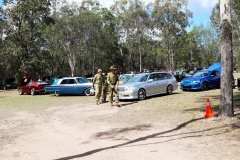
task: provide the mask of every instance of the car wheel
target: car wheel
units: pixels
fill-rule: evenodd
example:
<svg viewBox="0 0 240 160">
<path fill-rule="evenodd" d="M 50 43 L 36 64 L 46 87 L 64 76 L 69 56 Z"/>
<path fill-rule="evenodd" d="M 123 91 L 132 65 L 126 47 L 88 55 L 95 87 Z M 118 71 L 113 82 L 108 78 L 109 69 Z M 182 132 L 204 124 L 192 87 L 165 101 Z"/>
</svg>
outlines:
<svg viewBox="0 0 240 160">
<path fill-rule="evenodd" d="M 35 93 L 34 89 L 31 89 L 31 94 L 32 96 L 36 94 Z"/>
<path fill-rule="evenodd" d="M 146 93 L 144 89 L 140 89 L 138 92 L 138 99 L 140 100 L 144 100 L 146 97 Z"/>
<path fill-rule="evenodd" d="M 60 96 L 60 91 L 55 91 L 55 96 Z"/>
<path fill-rule="evenodd" d="M 203 82 L 201 86 L 201 88 L 203 91 L 207 91 L 208 89 L 208 83 L 207 82 Z"/>
<path fill-rule="evenodd" d="M 168 85 L 167 90 L 167 94 L 171 95 L 173 91 L 173 86 L 172 85 Z"/>
<path fill-rule="evenodd" d="M 86 96 L 90 96 L 91 94 L 90 89 L 86 89 L 85 91 L 84 89 L 84 95 Z"/>
<path fill-rule="evenodd" d="M 19 94 L 22 95 L 23 95 L 22 89 L 19 89 Z"/>
<path fill-rule="evenodd" d="M 3 90 L 7 90 L 7 88 L 8 87 L 4 86 Z"/>
</svg>

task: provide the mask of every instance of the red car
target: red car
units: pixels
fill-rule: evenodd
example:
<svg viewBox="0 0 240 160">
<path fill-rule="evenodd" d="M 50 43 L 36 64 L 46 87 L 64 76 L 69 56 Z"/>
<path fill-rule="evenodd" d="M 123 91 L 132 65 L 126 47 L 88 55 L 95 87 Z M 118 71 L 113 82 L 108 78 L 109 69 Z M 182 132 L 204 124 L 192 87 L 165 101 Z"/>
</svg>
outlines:
<svg viewBox="0 0 240 160">
<path fill-rule="evenodd" d="M 45 93 L 45 86 L 51 85 L 43 81 L 31 81 L 31 78 L 22 78 L 19 89 L 19 94 L 22 95 L 25 93 L 32 94 L 30 95 L 35 95 L 37 93 Z"/>
</svg>

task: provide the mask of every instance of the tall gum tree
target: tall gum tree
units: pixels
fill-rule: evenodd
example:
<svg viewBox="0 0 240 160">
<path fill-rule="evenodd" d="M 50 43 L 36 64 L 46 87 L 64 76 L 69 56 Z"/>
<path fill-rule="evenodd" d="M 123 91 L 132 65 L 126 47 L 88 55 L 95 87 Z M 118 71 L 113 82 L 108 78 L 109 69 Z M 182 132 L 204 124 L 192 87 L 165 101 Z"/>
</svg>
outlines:
<svg viewBox="0 0 240 160">
<path fill-rule="evenodd" d="M 12 41 L 16 44 L 15 50 L 17 50 L 19 56 L 22 63 L 21 69 L 24 76 L 28 75 L 31 69 L 35 64 L 36 55 L 41 51 L 42 44 L 44 40 L 42 37 L 42 33 L 46 26 L 53 22 L 53 20 L 50 16 L 50 0 L 40 0 L 42 1 L 36 0 L 4 0 L 3 3 L 4 7 L 3 14 L 7 21 L 7 26 L 5 32 L 6 36 L 11 37 Z"/>
<path fill-rule="evenodd" d="M 230 0 L 220 0 L 220 22 L 221 28 L 220 26 L 221 42 L 221 95 L 220 106 L 219 115 L 224 116 L 232 117 L 234 115 L 233 104 L 233 95 L 232 82 L 233 62 L 232 38 L 232 32 L 231 17 L 231 13 Z"/>
</svg>

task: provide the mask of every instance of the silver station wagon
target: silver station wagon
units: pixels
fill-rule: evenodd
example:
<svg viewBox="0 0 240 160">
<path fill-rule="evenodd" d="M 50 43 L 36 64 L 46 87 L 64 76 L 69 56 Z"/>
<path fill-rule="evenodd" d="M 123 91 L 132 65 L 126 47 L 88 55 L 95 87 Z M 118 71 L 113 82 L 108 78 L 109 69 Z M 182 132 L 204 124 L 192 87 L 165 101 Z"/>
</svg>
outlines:
<svg viewBox="0 0 240 160">
<path fill-rule="evenodd" d="M 153 72 L 151 73 L 145 73 L 133 75 L 127 82 L 118 86 L 119 94 L 119 99 L 135 99 L 144 100 L 146 97 L 161 94 L 172 94 L 173 91 L 178 89 L 178 85 L 176 80 L 174 76 L 170 73 L 166 72 Z"/>
</svg>

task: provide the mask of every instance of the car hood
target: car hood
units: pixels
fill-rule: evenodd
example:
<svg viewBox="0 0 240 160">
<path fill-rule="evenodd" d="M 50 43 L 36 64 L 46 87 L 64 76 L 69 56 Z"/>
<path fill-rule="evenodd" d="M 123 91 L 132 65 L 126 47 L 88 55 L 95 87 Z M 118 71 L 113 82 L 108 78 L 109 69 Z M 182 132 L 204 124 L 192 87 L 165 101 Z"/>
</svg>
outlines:
<svg viewBox="0 0 240 160">
<path fill-rule="evenodd" d="M 206 79 L 206 77 L 190 77 L 188 78 L 187 78 L 181 81 L 184 81 L 182 82 L 189 81 L 194 81 L 201 80 L 199 81 Z"/>
<path fill-rule="evenodd" d="M 131 83 L 128 82 L 126 83 L 120 84 L 119 87 L 131 87 L 141 84 L 145 83 L 143 82 L 129 82 Z"/>
<path fill-rule="evenodd" d="M 22 78 L 20 84 L 20 88 L 22 86 L 26 86 L 30 81 L 32 78 L 30 77 L 26 77 L 28 78 Z"/>
</svg>

